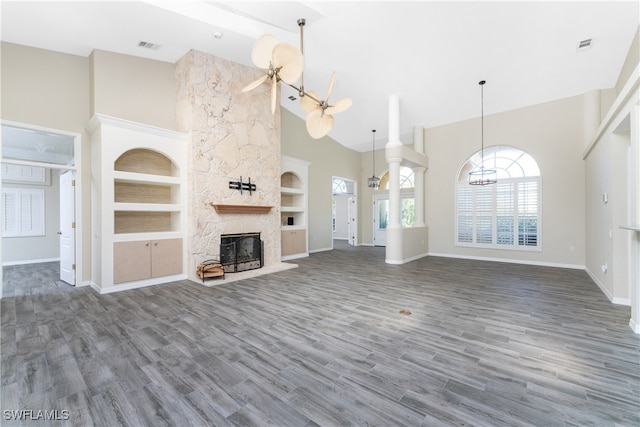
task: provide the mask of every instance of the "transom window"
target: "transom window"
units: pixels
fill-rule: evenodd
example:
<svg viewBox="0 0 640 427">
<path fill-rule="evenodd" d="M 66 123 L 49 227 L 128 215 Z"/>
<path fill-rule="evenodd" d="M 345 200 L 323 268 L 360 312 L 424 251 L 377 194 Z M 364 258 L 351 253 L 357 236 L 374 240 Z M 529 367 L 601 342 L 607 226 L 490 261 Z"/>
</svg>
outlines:
<svg viewBox="0 0 640 427">
<path fill-rule="evenodd" d="M 456 188 L 456 244 L 460 246 L 522 250 L 541 250 L 541 179 L 539 167 L 533 157 L 518 148 L 507 146 L 494 146 L 485 148 L 483 157 L 479 151 L 468 158 L 459 170 Z M 480 167 L 484 156 L 484 168 L 496 169 L 498 180 L 496 184 L 482 186 L 468 185 L 467 178 L 469 172 Z"/>
</svg>

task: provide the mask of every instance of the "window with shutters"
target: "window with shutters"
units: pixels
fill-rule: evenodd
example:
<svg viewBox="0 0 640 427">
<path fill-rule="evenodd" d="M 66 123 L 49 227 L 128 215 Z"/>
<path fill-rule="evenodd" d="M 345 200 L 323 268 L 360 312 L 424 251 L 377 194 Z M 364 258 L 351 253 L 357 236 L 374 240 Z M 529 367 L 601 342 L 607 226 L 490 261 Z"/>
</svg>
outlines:
<svg viewBox="0 0 640 427">
<path fill-rule="evenodd" d="M 468 185 L 467 175 L 470 170 L 479 166 L 481 156 L 479 152 L 470 157 L 459 170 L 456 191 L 456 244 L 460 246 L 521 250 L 541 250 L 541 178 L 538 165 L 530 155 L 518 148 L 507 146 L 492 146 L 484 149 L 484 167 L 497 170 L 498 182 L 492 185 L 480 186 Z"/>
<path fill-rule="evenodd" d="M 9 237 L 45 236 L 45 211 L 44 201 L 45 199 L 44 190 L 40 189 L 2 188 L 2 237 Z"/>
</svg>

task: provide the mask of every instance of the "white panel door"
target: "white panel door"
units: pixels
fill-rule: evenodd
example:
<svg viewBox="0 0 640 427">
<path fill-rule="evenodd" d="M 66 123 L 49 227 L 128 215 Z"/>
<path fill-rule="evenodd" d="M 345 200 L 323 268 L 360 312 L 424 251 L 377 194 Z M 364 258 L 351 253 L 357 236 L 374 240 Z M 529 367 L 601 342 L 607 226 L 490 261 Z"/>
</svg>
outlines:
<svg viewBox="0 0 640 427">
<path fill-rule="evenodd" d="M 357 246 L 357 201 L 356 197 L 349 197 L 348 200 L 348 244 L 353 246 Z"/>
<path fill-rule="evenodd" d="M 389 218 L 389 200 L 388 195 L 380 195 L 374 197 L 374 246 L 386 246 L 386 230 Z"/>
<path fill-rule="evenodd" d="M 75 171 L 68 171 L 60 175 L 60 230 L 58 233 L 60 236 L 60 280 L 75 286 L 76 282 L 75 257 Z"/>
</svg>

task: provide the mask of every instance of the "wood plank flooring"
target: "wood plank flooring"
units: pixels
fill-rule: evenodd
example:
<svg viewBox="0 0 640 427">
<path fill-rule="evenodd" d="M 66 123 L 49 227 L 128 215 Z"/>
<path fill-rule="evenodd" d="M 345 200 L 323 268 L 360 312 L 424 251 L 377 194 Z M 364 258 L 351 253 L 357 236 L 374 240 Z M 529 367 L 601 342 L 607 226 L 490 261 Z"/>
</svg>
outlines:
<svg viewBox="0 0 640 427">
<path fill-rule="evenodd" d="M 4 268 L 5 297 L 1 303 L 1 426 L 27 425 L 48 426 L 457 426 L 640 426 L 640 339 L 629 329 L 630 308 L 611 304 L 584 271 L 429 257 L 400 266 L 384 264 L 384 248 L 350 247 L 337 242 L 336 249 L 299 260 L 295 269 L 212 287 L 186 281 L 100 296 L 90 288 L 73 288 L 57 280 L 55 263 Z M 24 421 L 42 414 L 37 411 L 57 411 L 58 421 Z M 11 414 L 22 415 L 23 421 L 9 420 Z M 403 308 L 411 311 L 410 315 L 399 314 Z"/>
</svg>

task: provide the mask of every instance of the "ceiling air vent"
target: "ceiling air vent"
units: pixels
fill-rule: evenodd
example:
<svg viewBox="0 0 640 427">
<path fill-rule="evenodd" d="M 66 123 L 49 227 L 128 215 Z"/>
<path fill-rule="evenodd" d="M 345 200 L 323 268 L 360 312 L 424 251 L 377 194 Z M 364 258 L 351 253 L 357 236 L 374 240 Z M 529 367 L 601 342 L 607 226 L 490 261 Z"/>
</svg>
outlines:
<svg viewBox="0 0 640 427">
<path fill-rule="evenodd" d="M 158 50 L 161 46 L 157 44 L 152 43 L 143 41 L 141 41 L 138 43 L 138 47 L 149 49 Z"/>
<path fill-rule="evenodd" d="M 587 38 L 589 39 L 585 39 L 578 42 L 577 50 L 580 51 L 590 48 L 593 44 L 593 39 L 591 38 Z"/>
</svg>

